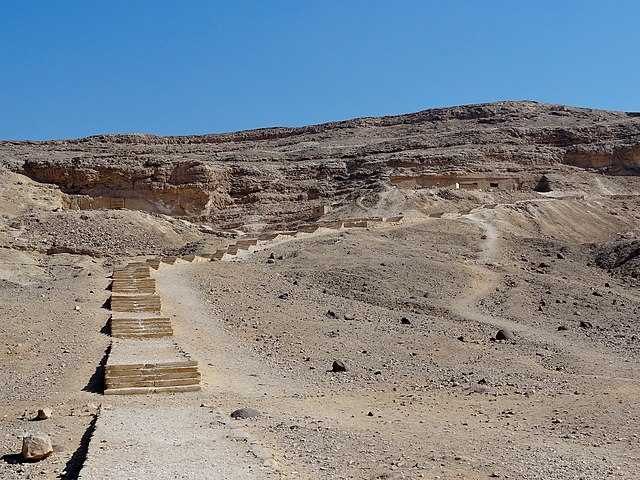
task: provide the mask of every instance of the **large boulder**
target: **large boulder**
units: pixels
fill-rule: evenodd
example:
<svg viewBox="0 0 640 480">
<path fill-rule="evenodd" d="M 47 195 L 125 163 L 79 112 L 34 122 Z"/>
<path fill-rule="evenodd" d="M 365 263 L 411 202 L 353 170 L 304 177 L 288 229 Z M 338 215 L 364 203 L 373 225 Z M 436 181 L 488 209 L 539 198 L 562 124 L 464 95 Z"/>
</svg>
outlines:
<svg viewBox="0 0 640 480">
<path fill-rule="evenodd" d="M 37 433 L 35 434 L 31 434 L 23 437 L 22 452 L 21 451 L 22 456 L 25 461 L 39 461 L 49 456 L 53 451 L 52 444 L 49 435 L 42 433 Z"/>
</svg>

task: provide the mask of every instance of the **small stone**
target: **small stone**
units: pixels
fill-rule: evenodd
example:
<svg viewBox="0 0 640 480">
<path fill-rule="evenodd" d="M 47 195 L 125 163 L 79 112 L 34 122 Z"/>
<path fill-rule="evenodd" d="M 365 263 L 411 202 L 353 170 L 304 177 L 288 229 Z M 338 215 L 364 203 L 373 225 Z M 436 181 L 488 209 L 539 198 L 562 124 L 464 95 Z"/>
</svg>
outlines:
<svg viewBox="0 0 640 480">
<path fill-rule="evenodd" d="M 41 460 L 49 456 L 54 451 L 49 436 L 43 433 L 37 433 L 35 434 L 31 434 L 23 437 L 22 451 L 21 453 L 24 460 L 29 461 L 36 461 Z"/>
<path fill-rule="evenodd" d="M 401 320 L 401 324 L 406 325 L 411 325 L 411 321 L 407 318 L 406 317 L 402 317 Z"/>
<path fill-rule="evenodd" d="M 565 258 L 564 254 L 560 253 L 557 253 L 556 255 L 557 259 L 565 259 Z"/>
<path fill-rule="evenodd" d="M 326 316 L 333 319 L 338 318 L 337 314 L 333 311 L 332 310 L 328 310 L 326 313 Z"/>
<path fill-rule="evenodd" d="M 339 360 L 335 360 L 332 365 L 332 372 L 345 372 L 348 370 L 343 362 Z"/>
<path fill-rule="evenodd" d="M 289 294 L 285 292 L 281 294 L 277 297 L 282 300 L 287 300 L 289 298 Z"/>
<path fill-rule="evenodd" d="M 46 408 L 39 409 L 36 416 L 36 420 L 45 420 L 51 417 L 53 412 L 52 413 L 52 409 L 48 408 L 44 407 Z"/>
<path fill-rule="evenodd" d="M 569 329 L 564 325 L 561 325 L 557 327 L 557 330 L 560 331 L 565 331 Z"/>
<path fill-rule="evenodd" d="M 579 325 L 581 328 L 589 329 L 593 328 L 593 326 L 591 322 L 587 321 L 581 321 L 580 320 Z"/>
<path fill-rule="evenodd" d="M 80 311 L 80 306 L 76 305 L 75 304 L 74 310 L 76 311 Z"/>
<path fill-rule="evenodd" d="M 373 415 L 373 414 L 370 410 L 367 415 L 367 416 L 372 417 Z"/>
<path fill-rule="evenodd" d="M 257 410 L 252 408 L 247 407 L 241 408 L 234 411 L 229 415 L 234 419 L 248 419 L 258 417 L 261 413 Z"/>
<path fill-rule="evenodd" d="M 514 335 L 510 330 L 506 329 L 502 329 L 497 332 L 495 336 L 496 340 L 512 340 L 514 339 Z"/>
<path fill-rule="evenodd" d="M 274 264 L 275 262 L 275 260 L 271 258 L 267 259 L 266 263 L 269 264 Z"/>
<path fill-rule="evenodd" d="M 465 340 L 464 336 L 458 336 L 457 339 L 458 340 L 461 342 L 465 342 Z"/>
</svg>

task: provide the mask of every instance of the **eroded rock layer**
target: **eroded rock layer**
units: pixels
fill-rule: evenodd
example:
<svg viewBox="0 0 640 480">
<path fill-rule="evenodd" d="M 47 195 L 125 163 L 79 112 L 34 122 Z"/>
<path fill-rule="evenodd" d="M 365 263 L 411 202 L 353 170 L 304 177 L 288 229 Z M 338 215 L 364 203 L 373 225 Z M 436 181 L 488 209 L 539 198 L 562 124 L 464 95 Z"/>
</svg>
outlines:
<svg viewBox="0 0 640 480">
<path fill-rule="evenodd" d="M 196 136 L 103 135 L 71 140 L 36 142 L 0 142 L 0 163 L 39 182 L 56 184 L 68 195 L 67 204 L 73 208 L 103 208 L 123 200 L 125 208 L 172 215 L 231 221 L 253 215 L 256 219 L 276 215 L 282 218 L 303 218 L 311 207 L 331 203 L 338 205 L 363 197 L 374 196 L 388 186 L 390 176 L 488 172 L 521 176 L 528 186 L 536 185 L 541 173 L 571 167 L 594 169 L 613 175 L 637 175 L 640 171 L 640 117 L 636 113 L 614 112 L 527 102 L 500 102 L 429 110 L 411 114 L 374 118 L 363 118 L 297 128 L 270 128 L 233 133 Z"/>
</svg>

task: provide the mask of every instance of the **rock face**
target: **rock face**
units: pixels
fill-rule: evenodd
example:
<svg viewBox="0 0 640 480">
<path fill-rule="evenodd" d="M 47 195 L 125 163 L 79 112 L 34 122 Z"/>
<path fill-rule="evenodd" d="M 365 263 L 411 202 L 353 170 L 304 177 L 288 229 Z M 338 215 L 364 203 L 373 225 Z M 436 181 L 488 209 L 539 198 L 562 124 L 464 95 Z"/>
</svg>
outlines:
<svg viewBox="0 0 640 480">
<path fill-rule="evenodd" d="M 640 239 L 637 235 L 630 238 L 624 238 L 604 244 L 598 248 L 595 260 L 597 265 L 616 274 L 640 279 Z"/>
<path fill-rule="evenodd" d="M 22 451 L 21 453 L 24 460 L 29 461 L 36 461 L 41 460 L 49 456 L 53 451 L 51 441 L 48 435 L 41 433 L 27 435 L 23 438 Z"/>
<path fill-rule="evenodd" d="M 296 216 L 303 210 L 328 203 L 337 205 L 360 198 L 373 198 L 387 187 L 391 176 L 476 172 L 525 176 L 525 185 L 532 189 L 542 173 L 562 169 L 566 165 L 598 169 L 610 174 L 640 174 L 640 117 L 634 113 L 612 112 L 528 102 L 505 102 L 435 109 L 404 115 L 356 119 L 297 128 L 271 128 L 224 134 L 175 137 L 160 137 L 152 135 L 103 135 L 71 140 L 36 142 L 0 142 L 0 164 L 40 182 L 56 184 L 67 194 L 70 207 L 95 202 L 99 205 L 112 204 L 112 199 L 125 199 L 125 207 L 167 214 L 230 221 L 248 212 L 254 215 Z"/>
</svg>

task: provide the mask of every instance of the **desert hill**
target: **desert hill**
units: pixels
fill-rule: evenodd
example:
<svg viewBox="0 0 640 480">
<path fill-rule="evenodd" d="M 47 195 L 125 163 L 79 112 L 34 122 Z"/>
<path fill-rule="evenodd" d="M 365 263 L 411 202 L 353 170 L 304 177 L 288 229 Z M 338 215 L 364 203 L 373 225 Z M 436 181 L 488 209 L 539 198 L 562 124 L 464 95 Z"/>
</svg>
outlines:
<svg viewBox="0 0 640 480">
<path fill-rule="evenodd" d="M 72 140 L 0 141 L 0 479 L 182 478 L 275 479 L 484 479 L 565 480 L 639 477 L 640 301 L 640 114 L 511 101 L 437 109 L 389 117 L 363 118 L 297 128 L 273 128 L 202 136 L 102 135 Z M 49 435 L 52 445 L 44 461 L 26 463 L 19 450 L 23 436 L 36 431 Z"/>
</svg>

